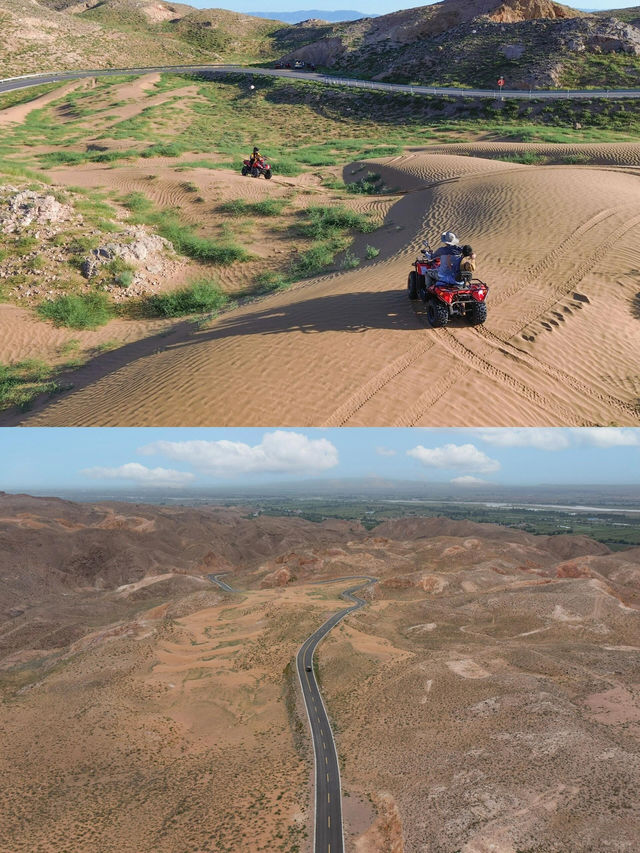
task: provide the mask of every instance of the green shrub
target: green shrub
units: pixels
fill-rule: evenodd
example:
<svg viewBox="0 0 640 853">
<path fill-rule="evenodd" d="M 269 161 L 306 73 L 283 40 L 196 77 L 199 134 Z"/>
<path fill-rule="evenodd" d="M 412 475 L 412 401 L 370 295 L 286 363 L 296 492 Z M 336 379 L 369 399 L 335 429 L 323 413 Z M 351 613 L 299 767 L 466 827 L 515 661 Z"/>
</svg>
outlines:
<svg viewBox="0 0 640 853">
<path fill-rule="evenodd" d="M 259 292 L 270 292 L 284 289 L 289 286 L 290 280 L 280 273 L 266 271 L 258 275 L 255 280 L 256 288 Z"/>
<path fill-rule="evenodd" d="M 372 259 L 376 257 L 380 254 L 380 250 L 373 246 L 367 244 L 365 254 L 367 259 Z"/>
<path fill-rule="evenodd" d="M 148 298 L 147 304 L 151 312 L 160 316 L 173 317 L 197 313 L 204 313 L 221 309 L 228 302 L 228 298 L 214 281 L 206 279 L 199 279 L 186 286 L 167 293 L 155 294 Z"/>
<path fill-rule="evenodd" d="M 77 329 L 94 328 L 106 324 L 113 314 L 113 308 L 106 294 L 98 292 L 92 293 L 62 295 L 53 300 L 41 303 L 38 307 L 38 313 L 44 318 L 50 320 L 57 326 L 64 326 Z"/>
<path fill-rule="evenodd" d="M 384 186 L 380 175 L 375 173 L 369 172 L 367 176 L 347 185 L 347 192 L 355 194 L 379 194 L 383 192 Z"/>
<path fill-rule="evenodd" d="M 125 270 L 114 277 L 114 283 L 118 286 L 124 289 L 129 287 L 133 281 L 134 275 L 133 271 L 129 270 Z"/>
<path fill-rule="evenodd" d="M 250 256 L 243 247 L 230 243 L 221 244 L 209 238 L 197 236 L 188 226 L 183 225 L 173 218 L 167 218 L 164 222 L 160 221 L 157 226 L 160 234 L 172 243 L 177 252 L 201 262 L 206 262 L 228 266 L 236 261 L 246 261 Z"/>
<path fill-rule="evenodd" d="M 360 259 L 351 252 L 352 251 L 347 250 L 345 254 L 343 259 L 342 268 L 346 270 L 353 269 L 357 268 L 360 264 Z"/>
<path fill-rule="evenodd" d="M 301 226 L 302 233 L 316 240 L 321 240 L 333 236 L 340 231 L 350 229 L 355 229 L 365 233 L 372 231 L 375 227 L 369 218 L 361 214 L 351 211 L 344 207 L 337 205 L 332 207 L 326 206 L 315 206 L 308 208 L 306 212 L 309 222 Z"/>
<path fill-rule="evenodd" d="M 331 246 L 324 243 L 317 243 L 291 262 L 291 272 L 294 277 L 303 278 L 311 277 L 320 273 L 328 266 L 333 263 L 334 255 Z"/>
</svg>

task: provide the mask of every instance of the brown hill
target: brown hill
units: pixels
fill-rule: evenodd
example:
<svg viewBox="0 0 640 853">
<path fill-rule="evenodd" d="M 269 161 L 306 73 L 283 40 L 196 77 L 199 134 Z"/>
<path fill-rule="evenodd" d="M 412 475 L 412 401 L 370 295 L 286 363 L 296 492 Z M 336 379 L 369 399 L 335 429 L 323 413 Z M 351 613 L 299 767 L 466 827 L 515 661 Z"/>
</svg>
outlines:
<svg viewBox="0 0 640 853">
<path fill-rule="evenodd" d="M 638 786 L 637 746 L 640 718 L 636 664 L 638 610 L 628 596 L 640 593 L 640 548 L 614 554 L 582 537 L 537 537 L 507 528 L 434 518 L 390 521 L 368 533 L 356 524 L 261 516 L 243 507 L 168 507 L 121 503 L 81 504 L 56 499 L 0 494 L 0 703 L 0 769 L 6 793 L 0 813 L 1 850 L 13 853 L 55 851 L 108 853 L 301 850 L 313 831 L 308 742 L 292 661 L 301 642 L 343 604 L 337 597 L 347 584 L 314 585 L 314 581 L 367 573 L 381 578 L 366 594 L 371 604 L 348 618 L 317 651 L 323 692 L 336 726 L 343 762 L 345 837 L 350 850 L 531 850 L 633 850 L 638 814 L 632 793 Z M 226 569 L 241 594 L 224 593 L 202 575 Z"/>
</svg>

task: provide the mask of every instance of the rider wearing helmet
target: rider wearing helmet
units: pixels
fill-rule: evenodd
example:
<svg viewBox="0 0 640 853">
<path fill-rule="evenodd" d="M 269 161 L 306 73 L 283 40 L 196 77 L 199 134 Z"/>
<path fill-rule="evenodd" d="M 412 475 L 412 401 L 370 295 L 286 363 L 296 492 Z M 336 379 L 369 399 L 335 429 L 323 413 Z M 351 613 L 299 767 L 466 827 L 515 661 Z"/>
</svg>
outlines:
<svg viewBox="0 0 640 853">
<path fill-rule="evenodd" d="M 263 159 L 257 146 L 253 148 L 253 151 L 249 158 L 249 163 L 250 167 L 262 164 Z"/>
</svg>

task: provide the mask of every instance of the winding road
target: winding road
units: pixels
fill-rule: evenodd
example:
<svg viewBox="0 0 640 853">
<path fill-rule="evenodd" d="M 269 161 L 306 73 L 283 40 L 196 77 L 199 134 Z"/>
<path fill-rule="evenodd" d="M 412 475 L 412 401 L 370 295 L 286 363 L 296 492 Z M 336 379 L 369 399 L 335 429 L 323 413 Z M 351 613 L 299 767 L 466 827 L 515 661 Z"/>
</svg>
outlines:
<svg viewBox="0 0 640 853">
<path fill-rule="evenodd" d="M 376 578 L 365 576 L 351 576 L 319 582 L 323 584 L 352 580 L 363 581 L 343 591 L 340 597 L 354 603 L 349 607 L 337 612 L 324 623 L 303 643 L 296 656 L 296 667 L 309 722 L 314 752 L 315 782 L 314 853 L 344 853 L 341 785 L 339 763 L 334 737 L 313 666 L 313 658 L 317 646 L 332 629 L 349 614 L 365 606 L 367 602 L 354 593 L 376 582 Z M 233 588 L 221 579 L 222 574 L 207 574 L 208 579 L 225 591 L 234 592 Z"/>
<path fill-rule="evenodd" d="M 231 73 L 258 76 L 289 78 L 320 83 L 327 85 L 342 86 L 416 95 L 442 96 L 475 98 L 522 99 L 542 99 L 546 100 L 596 98 L 614 99 L 621 98 L 640 98 L 640 89 L 546 90 L 522 90 L 472 89 L 395 84 L 293 70 L 220 64 L 216 65 L 196 65 L 162 66 L 115 69 L 103 69 L 49 72 L 24 75 L 17 77 L 0 79 L 0 92 L 40 85 L 89 77 L 102 77 L 123 74 L 143 75 L 154 72 L 193 73 L 208 76 Z"/>
<path fill-rule="evenodd" d="M 217 585 L 223 590 L 229 592 L 236 592 L 231 586 L 221 579 L 227 572 L 224 573 L 216 574 L 208 574 L 207 577 L 212 583 Z"/>
<path fill-rule="evenodd" d="M 341 621 L 349 614 L 365 606 L 367 602 L 355 595 L 357 591 L 377 581 L 373 578 L 365 577 L 364 582 L 349 588 L 341 594 L 344 599 L 353 602 L 351 606 L 334 614 L 305 641 L 298 652 L 296 660 L 297 671 L 308 717 L 313 742 L 315 771 L 315 808 L 314 853 L 344 853 L 341 787 L 339 763 L 334 737 L 313 666 L 313 656 L 320 641 Z M 352 580 L 356 577 L 331 579 L 332 584 L 342 580 Z"/>
</svg>

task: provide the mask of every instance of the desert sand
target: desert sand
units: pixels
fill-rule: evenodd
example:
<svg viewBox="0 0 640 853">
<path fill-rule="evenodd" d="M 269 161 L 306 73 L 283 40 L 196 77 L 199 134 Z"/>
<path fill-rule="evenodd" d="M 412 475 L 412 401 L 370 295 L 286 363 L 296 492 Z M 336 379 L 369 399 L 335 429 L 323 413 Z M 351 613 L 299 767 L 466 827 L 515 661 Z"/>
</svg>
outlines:
<svg viewBox="0 0 640 853">
<path fill-rule="evenodd" d="M 400 157 L 346 166 L 345 178 L 365 169 L 378 171 L 397 194 L 352 202 L 384 219 L 379 231 L 357 237 L 352 250 L 362 258 L 367 243 L 381 250 L 379 256 L 352 271 L 324 275 L 226 314 L 150 352 L 112 354 L 108 371 L 86 369 L 75 377 L 75 391 L 15 421 L 33 425 L 327 425 L 374 426 L 577 425 L 640 424 L 637 354 L 640 343 L 637 272 L 640 267 L 639 144 L 574 145 L 561 151 L 583 158 L 587 165 L 524 165 L 490 158 L 497 155 L 537 151 L 552 160 L 561 156 L 557 145 L 477 144 L 411 150 Z M 452 229 L 478 254 L 478 276 L 490 285 L 487 324 L 476 329 L 454 320 L 447 329 L 430 329 L 422 304 L 406 299 L 406 278 L 421 241 L 426 237 L 435 243 L 443 229 Z M 280 197 L 296 179 L 246 182 L 232 172 L 218 171 L 199 177 L 203 191 L 222 199 L 258 193 L 260 198 Z M 144 175 L 91 167 L 57 173 L 56 180 L 95 186 L 115 177 L 121 190 L 137 189 Z M 152 190 L 163 204 L 183 204 L 179 181 L 161 173 Z"/>
</svg>

